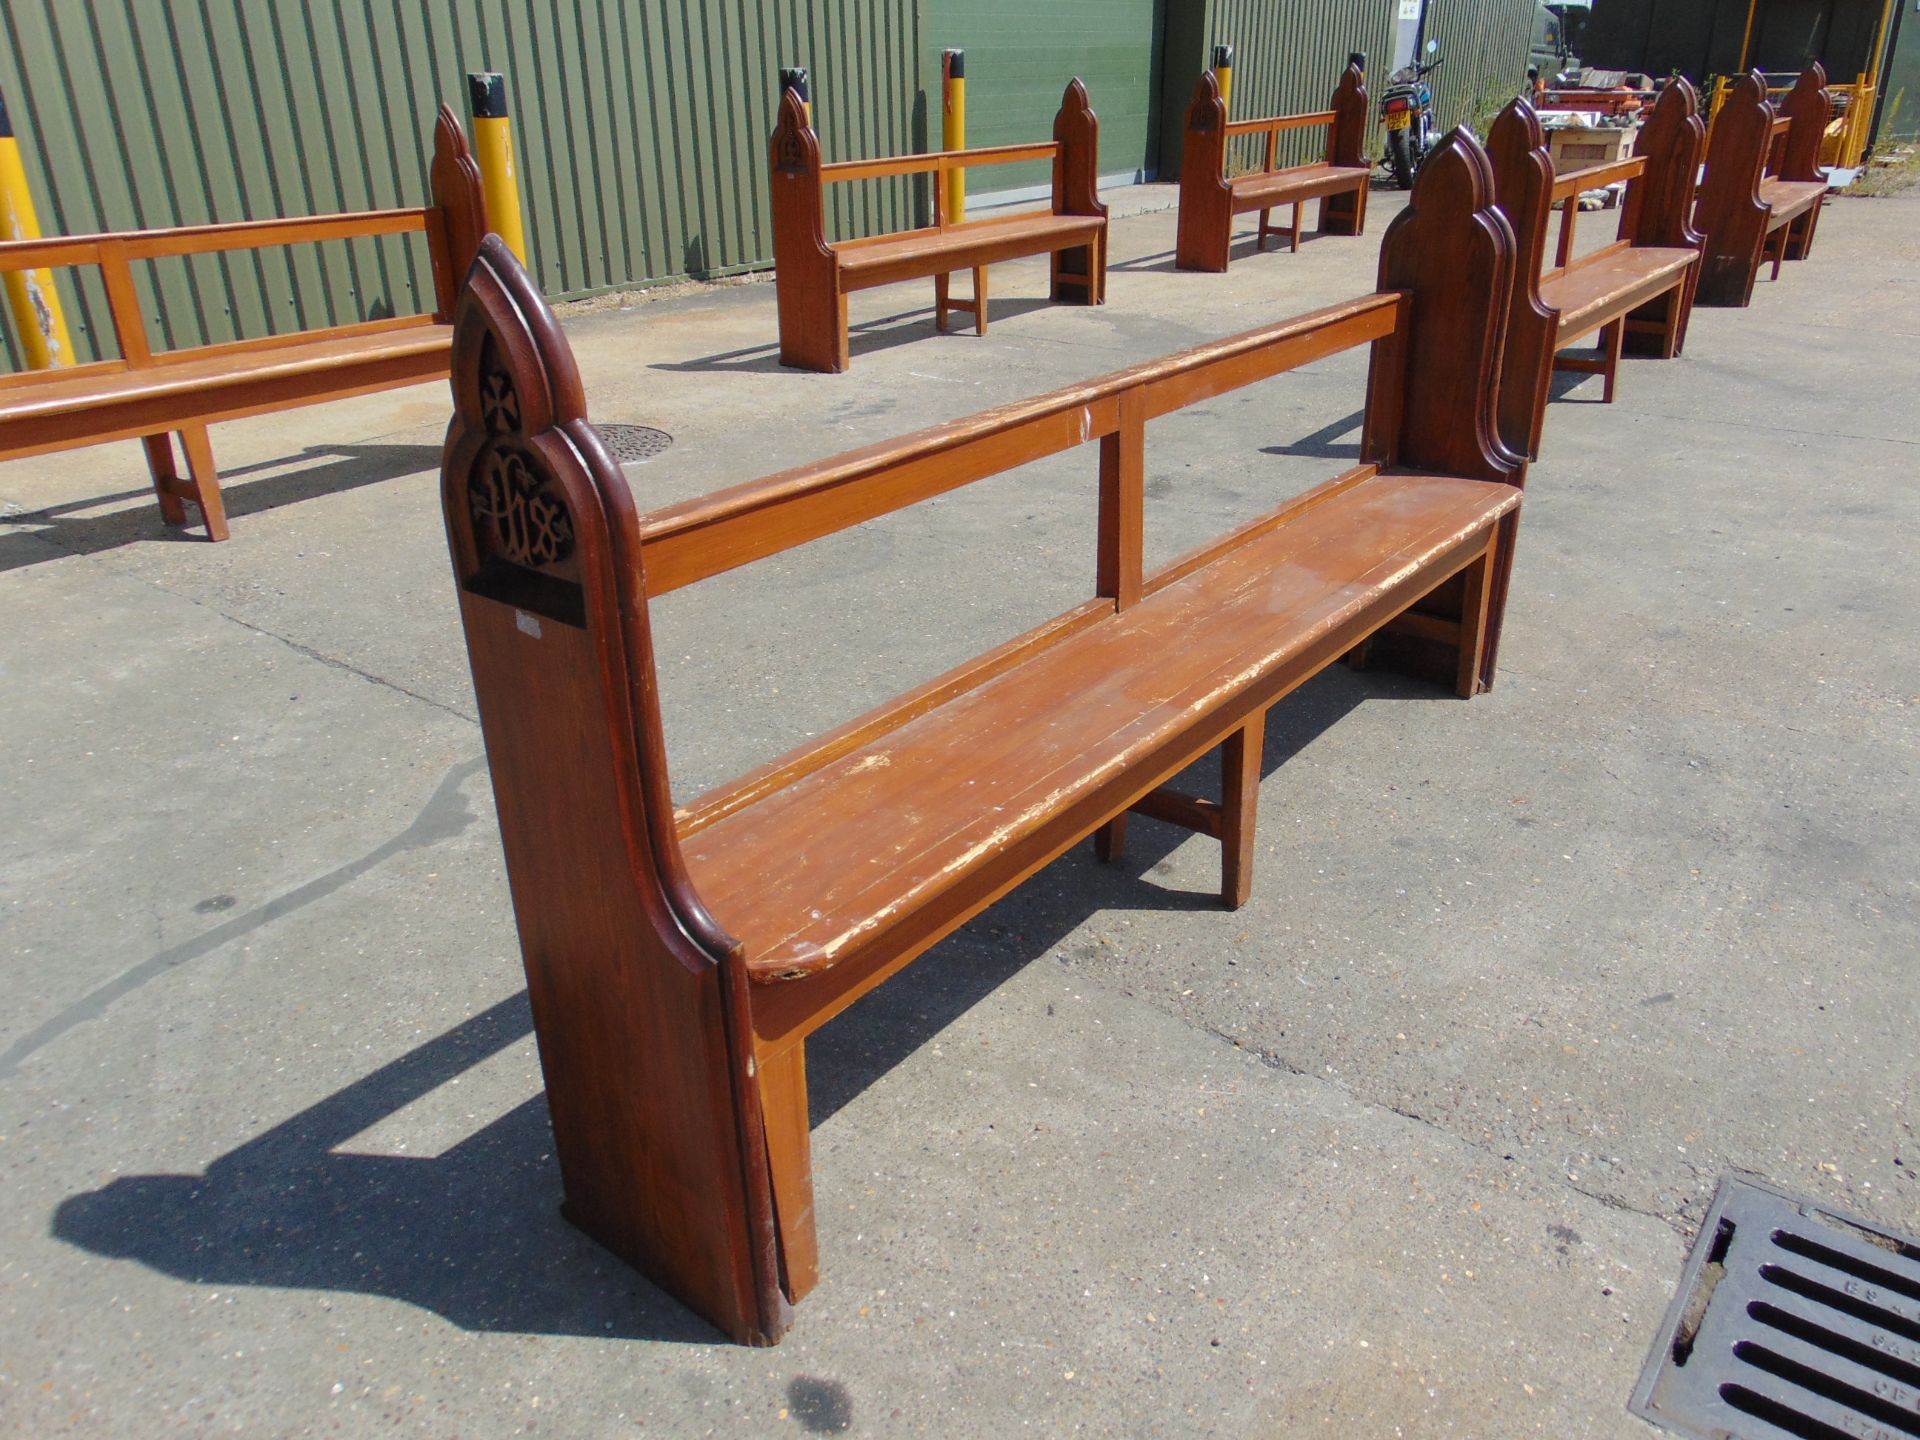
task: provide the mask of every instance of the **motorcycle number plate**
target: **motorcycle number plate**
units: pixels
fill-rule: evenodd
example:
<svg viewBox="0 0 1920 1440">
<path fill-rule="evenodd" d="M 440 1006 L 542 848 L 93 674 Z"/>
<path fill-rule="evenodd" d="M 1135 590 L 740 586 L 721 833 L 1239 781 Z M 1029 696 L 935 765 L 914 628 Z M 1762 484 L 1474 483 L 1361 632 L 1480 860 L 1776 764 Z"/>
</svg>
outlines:
<svg viewBox="0 0 1920 1440">
<path fill-rule="evenodd" d="M 1405 129 L 1410 127 L 1412 117 L 1410 111 L 1388 112 L 1384 117 L 1385 127 L 1389 130 Z"/>
</svg>

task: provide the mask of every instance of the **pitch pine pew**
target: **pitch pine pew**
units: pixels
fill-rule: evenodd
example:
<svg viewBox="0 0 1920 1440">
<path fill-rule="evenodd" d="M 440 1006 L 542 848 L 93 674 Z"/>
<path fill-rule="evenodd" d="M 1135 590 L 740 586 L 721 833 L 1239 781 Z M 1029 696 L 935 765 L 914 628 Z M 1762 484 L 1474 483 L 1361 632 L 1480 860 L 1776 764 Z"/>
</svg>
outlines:
<svg viewBox="0 0 1920 1440">
<path fill-rule="evenodd" d="M 457 312 L 442 500 L 570 1219 L 743 1343 L 775 1342 L 818 1275 L 804 1047 L 808 1035 L 1055 857 L 1091 836 L 1111 856 L 1134 809 L 1220 839 L 1225 904 L 1248 897 L 1264 714 L 1282 696 L 1374 635 L 1465 696 L 1490 684 L 1524 467 L 1496 438 L 1493 403 L 1513 249 L 1478 145 L 1462 131 L 1438 149 L 1384 240 L 1378 293 L 644 515 L 591 423 L 568 342 L 531 282 L 496 237 L 484 242 Z M 1098 451 L 1092 595 L 1085 602 L 811 743 L 679 808 L 671 799 L 648 609 L 657 597 L 1034 460 L 1086 446 Z M 1372 347 L 1362 462 L 1153 573 L 1143 566 L 1145 433 L 1149 420 L 1340 351 Z M 1223 747 L 1226 790 L 1216 803 L 1165 788 L 1186 765 Z"/>
<path fill-rule="evenodd" d="M 1704 135 L 1696 94 L 1685 79 L 1676 77 L 1662 92 L 1628 159 L 1556 175 L 1544 131 L 1528 101 L 1516 98 L 1499 114 L 1488 141 L 1500 207 L 1515 229 L 1520 269 L 1512 292 L 1500 406 L 1502 438 L 1515 450 L 1537 458 L 1553 373 L 1561 369 L 1604 375 L 1603 401 L 1612 402 L 1622 352 L 1674 358 L 1682 351 L 1699 273 L 1700 238 L 1689 226 Z M 1622 180 L 1628 182 L 1616 241 L 1584 255 L 1574 255 L 1579 193 Z M 1553 264 L 1543 271 L 1552 206 L 1563 204 Z M 1596 334 L 1601 348 L 1597 359 L 1559 353 Z"/>
<path fill-rule="evenodd" d="M 1833 114 L 1824 69 L 1817 63 L 1802 73 L 1777 112 L 1768 97 L 1763 77 L 1755 70 L 1734 83 L 1713 120 L 1695 222 L 1705 241 L 1698 301 L 1709 306 L 1743 307 L 1749 304 L 1760 267 L 1770 260 L 1775 280 L 1785 259 L 1802 259 L 1809 253 L 1828 186 L 1818 162 L 1821 142 Z"/>
<path fill-rule="evenodd" d="M 803 100 L 791 89 L 784 97 L 771 143 L 772 207 L 781 364 L 837 374 L 849 366 L 847 296 L 854 291 L 915 279 L 934 279 L 937 327 L 945 330 L 950 311 L 971 313 L 977 334 L 987 330 L 988 267 L 993 263 L 1039 254 L 1051 255 L 1051 295 L 1056 302 L 1105 303 L 1108 214 L 1097 193 L 1098 121 L 1077 78 L 1066 87 L 1052 141 L 823 164 Z M 825 184 L 923 173 L 933 175 L 933 226 L 829 243 L 825 231 Z M 1051 208 L 956 222 L 947 219 L 945 177 L 954 170 L 1047 159 L 1053 164 Z M 955 270 L 972 270 L 973 299 L 954 299 L 949 278 Z"/>
<path fill-rule="evenodd" d="M 1219 272 L 1229 268 L 1234 215 L 1259 211 L 1258 246 L 1283 231 L 1269 223 L 1272 209 L 1291 204 L 1290 249 L 1300 248 L 1302 205 L 1309 199 L 1320 199 L 1319 232 L 1355 236 L 1362 234 L 1371 170 L 1364 152 L 1369 103 L 1359 66 L 1350 64 L 1340 79 L 1326 111 L 1228 122 L 1216 75 L 1209 71 L 1199 77 L 1187 117 L 1181 174 L 1176 253 L 1177 268 Z M 1322 162 L 1283 168 L 1276 165 L 1281 131 L 1316 126 L 1328 128 L 1326 158 Z M 1265 159 L 1261 171 L 1234 178 L 1226 174 L 1228 141 L 1234 136 L 1255 133 L 1265 134 Z"/>
<path fill-rule="evenodd" d="M 120 356 L 82 366 L 0 375 L 0 459 L 19 458 L 119 439 L 141 438 L 164 522 L 184 525 L 189 501 L 201 511 L 209 541 L 226 540 L 229 530 L 208 430 L 212 423 L 447 377 L 455 283 L 467 269 L 487 228 L 481 179 L 458 117 L 443 105 L 436 120 L 429 207 L 0 242 L 0 271 L 71 266 L 100 267 Z M 436 311 L 208 345 L 156 350 L 148 332 L 132 270 L 136 262 L 343 239 L 424 233 L 432 265 Z M 188 474 L 179 474 L 170 433 L 178 434 Z"/>
</svg>

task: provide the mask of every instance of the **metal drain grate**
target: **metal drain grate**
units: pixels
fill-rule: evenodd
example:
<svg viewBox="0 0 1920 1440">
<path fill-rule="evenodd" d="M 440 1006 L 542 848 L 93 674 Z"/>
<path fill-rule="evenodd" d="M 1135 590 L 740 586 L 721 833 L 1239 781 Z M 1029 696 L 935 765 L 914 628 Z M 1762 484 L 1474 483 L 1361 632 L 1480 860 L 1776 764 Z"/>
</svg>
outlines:
<svg viewBox="0 0 1920 1440">
<path fill-rule="evenodd" d="M 1702 1440 L 1895 1440 L 1920 1436 L 1920 1243 L 1750 1179 L 1723 1178 L 1630 1406 L 1634 1414 L 1676 1433 Z"/>
<path fill-rule="evenodd" d="M 647 462 L 671 446 L 672 438 L 668 432 L 656 428 L 633 424 L 596 424 L 595 428 L 612 457 L 623 466 Z"/>
</svg>

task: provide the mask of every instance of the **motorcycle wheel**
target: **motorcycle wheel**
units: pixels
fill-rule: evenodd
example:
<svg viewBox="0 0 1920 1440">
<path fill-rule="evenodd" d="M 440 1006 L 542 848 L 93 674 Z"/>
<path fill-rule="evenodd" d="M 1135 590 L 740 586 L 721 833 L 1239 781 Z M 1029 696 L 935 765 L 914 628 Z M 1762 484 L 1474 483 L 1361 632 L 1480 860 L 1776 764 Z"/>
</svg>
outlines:
<svg viewBox="0 0 1920 1440">
<path fill-rule="evenodd" d="M 1412 189 L 1416 164 L 1412 151 L 1409 129 L 1389 130 L 1386 136 L 1386 150 L 1388 163 L 1398 187 L 1404 189 Z"/>
</svg>

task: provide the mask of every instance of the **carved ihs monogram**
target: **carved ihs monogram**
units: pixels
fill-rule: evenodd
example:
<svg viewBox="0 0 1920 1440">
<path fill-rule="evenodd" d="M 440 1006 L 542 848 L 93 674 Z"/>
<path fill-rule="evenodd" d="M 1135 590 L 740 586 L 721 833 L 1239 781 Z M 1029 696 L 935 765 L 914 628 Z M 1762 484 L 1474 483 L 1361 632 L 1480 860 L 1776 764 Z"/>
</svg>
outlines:
<svg viewBox="0 0 1920 1440">
<path fill-rule="evenodd" d="M 541 568 L 566 560 L 573 551 L 574 536 L 571 517 L 564 503 L 550 492 L 545 478 L 530 467 L 519 454 L 495 445 L 482 457 L 469 493 L 476 540 L 481 550 L 522 566 Z"/>
</svg>

